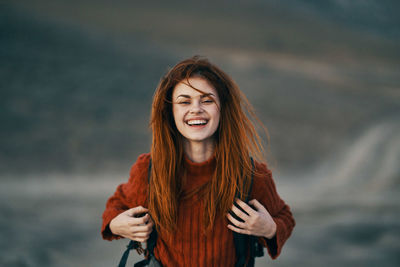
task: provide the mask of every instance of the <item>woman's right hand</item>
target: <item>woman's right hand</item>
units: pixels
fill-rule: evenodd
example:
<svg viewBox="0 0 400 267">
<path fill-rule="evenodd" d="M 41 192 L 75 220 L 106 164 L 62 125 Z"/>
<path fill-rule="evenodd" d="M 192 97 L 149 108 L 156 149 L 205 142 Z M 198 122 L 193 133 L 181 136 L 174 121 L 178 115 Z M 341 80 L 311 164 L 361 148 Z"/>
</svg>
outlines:
<svg viewBox="0 0 400 267">
<path fill-rule="evenodd" d="M 121 213 L 113 219 L 111 221 L 109 226 L 112 233 L 133 240 L 141 242 L 145 242 L 149 237 L 153 229 L 154 223 L 148 213 L 148 209 L 141 206 L 138 206 Z M 146 213 L 143 217 L 134 217 L 140 215 Z"/>
</svg>

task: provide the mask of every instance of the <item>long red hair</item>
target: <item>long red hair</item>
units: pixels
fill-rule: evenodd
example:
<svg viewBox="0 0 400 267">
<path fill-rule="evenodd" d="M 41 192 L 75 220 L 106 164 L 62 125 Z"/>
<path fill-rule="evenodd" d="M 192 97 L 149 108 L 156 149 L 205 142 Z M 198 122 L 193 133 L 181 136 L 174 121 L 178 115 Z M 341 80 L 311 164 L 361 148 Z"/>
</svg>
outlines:
<svg viewBox="0 0 400 267">
<path fill-rule="evenodd" d="M 205 230 L 209 229 L 218 215 L 227 214 L 233 203 L 237 191 L 242 199 L 249 190 L 252 167 L 250 157 L 262 160 L 264 151 L 260 137 L 257 133 L 254 125 L 247 114 L 257 119 L 254 114 L 252 107 L 235 82 L 222 70 L 205 59 L 196 56 L 178 63 L 162 78 L 154 94 L 150 124 L 152 132 L 152 138 L 151 155 L 152 159 L 151 180 L 149 196 L 149 208 L 159 234 L 171 234 L 175 231 L 178 213 L 178 202 L 182 194 L 184 150 L 183 145 L 183 137 L 176 128 L 172 111 L 172 92 L 178 83 L 192 77 L 200 77 L 205 79 L 216 89 L 220 102 L 220 120 L 218 128 L 215 134 L 215 145 L 216 169 L 213 178 L 204 191 L 205 202 L 204 209 L 205 215 L 204 220 Z"/>
</svg>

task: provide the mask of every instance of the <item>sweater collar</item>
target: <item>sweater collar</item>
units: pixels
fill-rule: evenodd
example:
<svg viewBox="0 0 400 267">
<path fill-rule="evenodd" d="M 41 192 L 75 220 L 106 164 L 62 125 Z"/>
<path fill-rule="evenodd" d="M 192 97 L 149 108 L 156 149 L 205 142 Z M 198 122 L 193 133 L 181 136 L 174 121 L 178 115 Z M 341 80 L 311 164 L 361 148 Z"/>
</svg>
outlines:
<svg viewBox="0 0 400 267">
<path fill-rule="evenodd" d="M 198 163 L 191 161 L 185 154 L 184 156 L 184 160 L 185 168 L 187 172 L 188 175 L 193 176 L 211 176 L 215 170 L 216 166 L 216 163 L 215 152 L 209 159 L 203 162 Z"/>
</svg>

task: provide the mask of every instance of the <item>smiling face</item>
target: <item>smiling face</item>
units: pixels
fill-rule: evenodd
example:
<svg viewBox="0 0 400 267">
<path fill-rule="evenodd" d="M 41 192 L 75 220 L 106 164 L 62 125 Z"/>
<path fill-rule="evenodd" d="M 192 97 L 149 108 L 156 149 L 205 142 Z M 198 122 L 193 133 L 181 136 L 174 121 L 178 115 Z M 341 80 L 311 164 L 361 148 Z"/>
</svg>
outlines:
<svg viewBox="0 0 400 267">
<path fill-rule="evenodd" d="M 217 92 L 209 83 L 207 80 L 199 77 L 192 77 L 177 84 L 173 90 L 172 97 L 173 107 L 173 114 L 176 126 L 179 132 L 185 137 L 185 141 L 192 142 L 212 142 L 214 133 L 215 133 L 218 127 L 220 118 L 220 103 Z M 198 91 L 189 86 L 189 84 L 199 90 Z"/>
</svg>

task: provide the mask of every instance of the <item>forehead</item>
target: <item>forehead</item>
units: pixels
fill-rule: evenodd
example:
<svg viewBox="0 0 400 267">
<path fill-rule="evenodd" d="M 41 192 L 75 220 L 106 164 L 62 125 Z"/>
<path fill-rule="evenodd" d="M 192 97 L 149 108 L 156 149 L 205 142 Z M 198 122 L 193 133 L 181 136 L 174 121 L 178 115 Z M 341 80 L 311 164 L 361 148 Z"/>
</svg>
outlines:
<svg viewBox="0 0 400 267">
<path fill-rule="evenodd" d="M 206 79 L 198 77 L 194 77 L 192 78 L 187 79 L 189 80 L 184 80 L 177 84 L 173 90 L 173 95 L 172 93 L 173 98 L 175 98 L 182 94 L 187 95 L 194 97 L 205 94 L 212 94 L 216 97 L 218 97 L 217 92 L 215 89 Z M 199 90 L 199 91 L 196 90 L 192 88 L 193 87 Z M 192 87 L 189 86 L 191 85 Z"/>
</svg>

